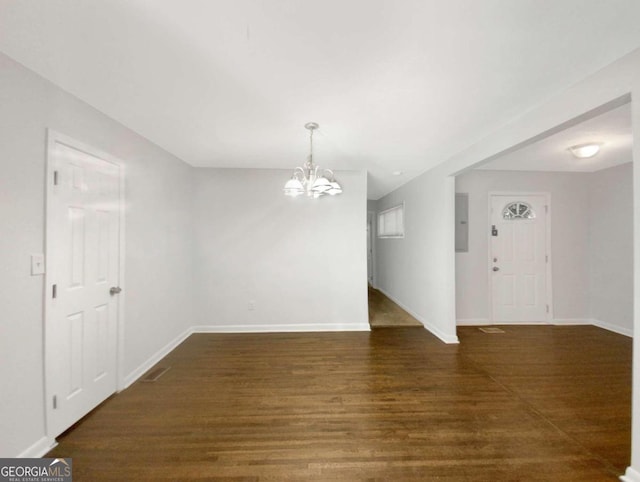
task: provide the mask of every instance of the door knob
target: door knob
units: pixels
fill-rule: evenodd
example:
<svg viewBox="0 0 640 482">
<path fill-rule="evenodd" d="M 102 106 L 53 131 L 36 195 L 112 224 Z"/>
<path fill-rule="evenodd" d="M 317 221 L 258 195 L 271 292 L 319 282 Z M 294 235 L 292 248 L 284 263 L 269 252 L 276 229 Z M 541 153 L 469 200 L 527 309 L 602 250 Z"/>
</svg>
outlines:
<svg viewBox="0 0 640 482">
<path fill-rule="evenodd" d="M 495 266 L 491 269 L 495 272 L 499 271 L 500 268 L 499 267 L 495 267 Z"/>
<path fill-rule="evenodd" d="M 112 296 L 116 294 L 118 294 L 123 290 L 119 287 L 111 287 L 110 289 L 110 293 Z"/>
</svg>

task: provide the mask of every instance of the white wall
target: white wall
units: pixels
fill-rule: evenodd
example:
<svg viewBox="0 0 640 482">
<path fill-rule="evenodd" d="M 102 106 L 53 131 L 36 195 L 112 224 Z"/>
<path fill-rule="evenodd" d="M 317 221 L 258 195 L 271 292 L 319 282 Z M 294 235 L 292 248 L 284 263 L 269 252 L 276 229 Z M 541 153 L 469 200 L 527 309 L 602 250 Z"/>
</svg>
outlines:
<svg viewBox="0 0 640 482">
<path fill-rule="evenodd" d="M 459 323 L 489 323 L 490 310 L 488 239 L 487 231 L 489 226 L 488 200 L 490 191 L 513 192 L 549 192 L 551 196 L 551 244 L 553 307 L 554 319 L 560 322 L 569 320 L 586 322 L 590 317 L 589 292 L 589 214 L 588 203 L 589 173 L 494 171 L 473 170 L 456 177 L 456 192 L 469 193 L 469 253 L 456 253 L 456 315 Z"/>
<path fill-rule="evenodd" d="M 368 330 L 366 247 L 366 172 L 341 172 L 335 174 L 345 190 L 341 196 L 310 199 L 304 197 L 292 198 L 282 195 L 283 184 L 290 176 L 290 171 L 249 169 L 197 169 L 195 175 L 195 242 L 198 331 L 279 331 L 302 330 Z M 250 301 L 255 303 L 255 309 L 248 310 Z"/>
<path fill-rule="evenodd" d="M 192 239 L 191 168 L 143 138 L 73 97 L 6 57 L 0 54 L 0 201 L 0 386 L 0 457 L 37 454 L 46 444 L 43 403 L 43 276 L 30 276 L 30 253 L 44 253 L 44 214 L 46 129 L 51 128 L 109 153 L 125 161 L 126 181 L 126 293 L 126 342 L 124 348 L 124 375 L 128 374 L 193 323 L 191 303 L 192 267 L 190 252 Z"/>
<path fill-rule="evenodd" d="M 454 251 L 454 204 L 443 200 L 454 199 L 454 178 L 422 175 L 377 201 L 378 212 L 405 202 L 404 214 L 405 238 L 377 238 L 376 243 L 376 287 L 422 322 L 426 328 L 447 343 L 458 342 L 455 330 L 455 269 L 453 257 L 448 255 Z"/>
<path fill-rule="evenodd" d="M 590 218 L 589 229 L 590 251 L 590 303 L 591 317 L 596 324 L 630 336 L 633 332 L 633 163 L 629 163 L 592 173 L 589 178 L 589 206 Z"/>
</svg>

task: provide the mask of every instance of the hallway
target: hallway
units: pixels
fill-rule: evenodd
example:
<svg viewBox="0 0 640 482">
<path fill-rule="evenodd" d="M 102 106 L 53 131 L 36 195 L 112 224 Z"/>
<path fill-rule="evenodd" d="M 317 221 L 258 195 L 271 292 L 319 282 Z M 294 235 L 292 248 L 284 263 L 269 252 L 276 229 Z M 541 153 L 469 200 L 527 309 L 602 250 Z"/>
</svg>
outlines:
<svg viewBox="0 0 640 482">
<path fill-rule="evenodd" d="M 390 299 L 380 291 L 369 286 L 368 290 L 369 322 L 372 328 L 393 327 L 423 326 L 422 324 Z"/>
</svg>

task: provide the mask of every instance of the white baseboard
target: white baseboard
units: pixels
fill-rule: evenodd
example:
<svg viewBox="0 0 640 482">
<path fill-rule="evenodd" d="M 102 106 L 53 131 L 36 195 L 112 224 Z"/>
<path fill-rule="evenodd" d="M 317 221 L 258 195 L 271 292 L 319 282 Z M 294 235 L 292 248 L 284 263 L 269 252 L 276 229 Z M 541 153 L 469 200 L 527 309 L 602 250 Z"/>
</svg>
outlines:
<svg viewBox="0 0 640 482">
<path fill-rule="evenodd" d="M 633 337 L 633 330 L 631 329 L 622 327 L 596 319 L 590 320 L 593 325 L 604 329 L 610 331 L 629 337 Z"/>
<path fill-rule="evenodd" d="M 410 312 L 410 314 L 420 321 L 424 325 L 425 329 L 429 331 L 436 336 L 442 341 L 447 344 L 459 344 L 459 338 L 455 335 L 449 335 L 445 333 L 437 327 L 430 323 L 422 319 L 415 314 Z"/>
<path fill-rule="evenodd" d="M 592 325 L 615 333 L 630 337 L 633 337 L 633 331 L 634 330 L 618 326 L 614 324 L 595 319 L 557 319 L 553 321 L 555 325 Z"/>
<path fill-rule="evenodd" d="M 593 320 L 589 319 L 572 318 L 570 319 L 556 319 L 551 322 L 555 325 L 560 325 L 558 326 L 567 325 L 589 325 L 593 324 Z"/>
<path fill-rule="evenodd" d="M 565 319 L 555 319 L 550 323 L 558 326 L 591 325 L 629 337 L 633 337 L 633 330 L 595 319 L 577 318 L 569 318 Z M 471 318 L 467 319 L 461 319 L 457 320 L 457 326 L 472 326 L 498 324 L 501 323 L 492 323 L 489 319 L 483 318 Z M 529 322 L 525 323 L 508 323 L 508 325 L 543 325 L 548 324 L 545 322 Z"/>
<path fill-rule="evenodd" d="M 640 482 L 640 471 L 637 470 L 631 467 L 628 467 L 624 475 L 620 476 L 620 480 L 624 482 Z"/>
<path fill-rule="evenodd" d="M 471 318 L 467 319 L 458 319 L 456 323 L 458 327 L 459 326 L 476 326 L 489 325 L 490 323 L 489 319 L 487 318 Z"/>
<path fill-rule="evenodd" d="M 370 325 L 367 323 L 332 323 L 330 324 L 280 324 L 258 325 L 206 325 L 193 327 L 192 333 L 271 333 L 294 332 L 324 332 L 347 331 L 370 331 Z"/>
<path fill-rule="evenodd" d="M 494 322 L 488 319 L 483 319 L 479 318 L 477 319 L 461 319 L 457 321 L 457 326 L 486 326 L 484 325 L 494 326 L 547 326 L 555 324 L 555 322 L 539 321 L 513 322 Z"/>
<path fill-rule="evenodd" d="M 193 333 L 257 333 L 290 332 L 315 332 L 354 331 L 370 331 L 370 325 L 366 323 L 334 323 L 330 324 L 293 324 L 271 325 L 222 325 L 218 326 L 212 325 L 190 327 L 155 353 L 125 377 L 120 391 L 129 387 L 150 369 L 178 346 Z M 17 458 L 38 458 L 43 456 L 58 444 L 57 442 L 46 437 L 42 438 L 19 454 Z"/>
<path fill-rule="evenodd" d="M 292 324 L 270 325 L 215 325 L 195 326 L 188 329 L 167 344 L 155 353 L 137 368 L 127 375 L 124 380 L 121 390 L 126 389 L 162 359 L 172 351 L 193 333 L 262 333 L 285 332 L 360 331 L 370 331 L 370 325 L 367 323 L 334 323 L 330 324 Z"/>
<path fill-rule="evenodd" d="M 16 458 L 40 458 L 42 457 L 57 445 L 57 442 L 45 436 L 43 437 L 19 454 Z"/>
<path fill-rule="evenodd" d="M 164 346 L 129 374 L 125 378 L 122 390 L 126 389 L 151 368 L 174 349 L 188 337 L 192 334 L 193 330 L 194 329 L 190 328 Z"/>
<path fill-rule="evenodd" d="M 452 335 L 445 333 L 439 328 L 427 320 L 426 320 L 420 315 L 416 313 L 409 308 L 384 290 L 378 287 L 378 290 L 416 319 L 422 323 L 425 328 L 445 343 L 450 344 L 458 344 L 459 342 L 457 335 Z"/>
</svg>

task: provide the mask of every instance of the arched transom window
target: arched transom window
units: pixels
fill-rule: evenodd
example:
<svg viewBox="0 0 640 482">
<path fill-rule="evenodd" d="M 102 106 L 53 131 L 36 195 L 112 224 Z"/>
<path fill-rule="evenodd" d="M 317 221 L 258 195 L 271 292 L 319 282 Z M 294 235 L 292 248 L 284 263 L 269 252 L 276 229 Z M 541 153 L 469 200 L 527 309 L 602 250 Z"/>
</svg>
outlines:
<svg viewBox="0 0 640 482">
<path fill-rule="evenodd" d="M 535 218 L 535 213 L 530 205 L 528 203 L 517 201 L 509 204 L 505 207 L 502 213 L 503 219 L 507 220 L 524 219 L 531 219 Z"/>
</svg>

